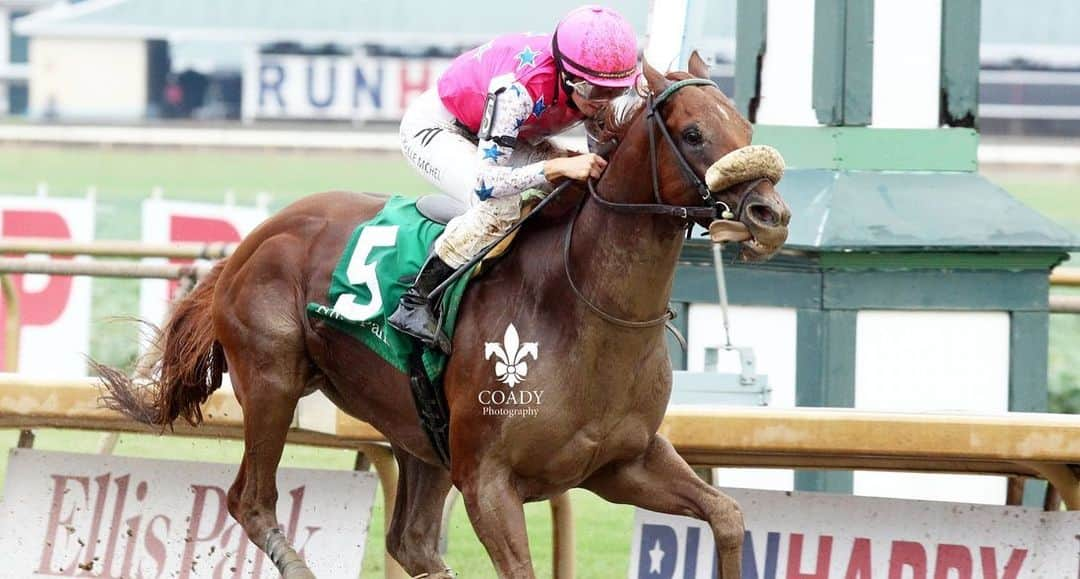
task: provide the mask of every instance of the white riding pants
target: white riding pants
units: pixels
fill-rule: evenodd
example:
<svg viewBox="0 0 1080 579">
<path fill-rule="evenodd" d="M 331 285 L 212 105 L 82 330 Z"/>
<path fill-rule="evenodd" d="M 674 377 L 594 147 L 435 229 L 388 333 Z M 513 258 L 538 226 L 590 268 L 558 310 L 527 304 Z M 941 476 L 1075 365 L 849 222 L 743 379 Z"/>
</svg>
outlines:
<svg viewBox="0 0 1080 579">
<path fill-rule="evenodd" d="M 415 99 L 406 110 L 400 125 L 400 136 L 403 153 L 413 167 L 439 190 L 461 201 L 469 208 L 467 212 L 451 220 L 435 244 L 435 251 L 444 262 L 453 267 L 460 267 L 520 219 L 521 194 L 483 200 L 476 196 L 478 155 L 477 142 L 465 129 L 455 124 L 455 118 L 444 106 L 435 89 L 430 89 Z M 510 159 L 511 166 L 522 166 L 561 155 L 561 150 L 545 141 L 535 145 L 519 140 Z"/>
</svg>

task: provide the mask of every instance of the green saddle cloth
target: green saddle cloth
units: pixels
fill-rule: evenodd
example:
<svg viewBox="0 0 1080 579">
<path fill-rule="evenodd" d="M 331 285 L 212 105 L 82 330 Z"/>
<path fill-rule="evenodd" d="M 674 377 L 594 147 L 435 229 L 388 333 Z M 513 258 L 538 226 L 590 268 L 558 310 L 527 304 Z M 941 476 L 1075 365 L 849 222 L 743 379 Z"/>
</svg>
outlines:
<svg viewBox="0 0 1080 579">
<path fill-rule="evenodd" d="M 446 227 L 422 216 L 416 208 L 414 200 L 394 195 L 372 219 L 359 225 L 353 233 L 333 273 L 326 304 L 308 303 L 307 313 L 354 337 L 400 371 L 409 373 L 408 360 L 416 346 L 413 339 L 388 325 L 385 320 L 396 308 L 400 298 L 409 287 L 429 254 L 430 246 Z M 443 329 L 451 338 L 459 306 L 470 276 L 464 275 L 443 293 L 442 302 L 444 323 Z M 429 379 L 435 382 L 441 377 L 447 358 L 442 352 L 425 349 L 422 357 Z"/>
</svg>

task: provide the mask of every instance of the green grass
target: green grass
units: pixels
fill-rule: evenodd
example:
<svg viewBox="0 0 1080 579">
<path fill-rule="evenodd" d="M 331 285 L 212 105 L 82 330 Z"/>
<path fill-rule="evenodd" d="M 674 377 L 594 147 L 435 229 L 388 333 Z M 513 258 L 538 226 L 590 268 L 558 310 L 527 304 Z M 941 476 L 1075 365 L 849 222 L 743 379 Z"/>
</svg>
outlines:
<svg viewBox="0 0 1080 579">
<path fill-rule="evenodd" d="M 154 187 L 162 186 L 166 198 L 218 201 L 230 190 L 239 204 L 253 204 L 258 193 L 268 193 L 273 210 L 315 190 L 346 189 L 416 194 L 430 189 L 397 155 L 355 155 L 320 153 L 187 151 L 78 148 L 0 147 L 0 194 L 30 194 L 39 182 L 47 182 L 53 196 L 80 196 L 92 185 L 98 194 L 96 235 L 100 239 L 137 239 L 139 235 L 139 204 Z M 586 492 L 573 491 L 580 578 L 625 576 L 631 535 L 632 508 L 609 504 Z M 108 322 L 111 317 L 137 315 L 137 281 L 94 280 L 91 355 L 114 366 L 131 363 L 136 351 L 136 333 L 130 324 Z M 116 452 L 121 455 L 237 463 L 242 451 L 236 441 L 124 435 Z M 1080 185 L 1059 180 L 1030 177 L 1017 181 L 1004 177 L 996 180 L 1022 200 L 1071 228 L 1080 232 Z M 1080 320 L 1080 315 L 1051 317 L 1050 387 L 1056 393 L 1067 394 L 1080 383 Z M 493 577 L 491 566 L 459 503 L 451 519 L 449 564 L 466 577 Z M 551 570 L 551 527 L 547 503 L 527 505 L 526 513 L 536 567 L 543 577 Z M 351 469 L 353 454 L 344 451 L 288 446 L 282 463 L 288 467 Z M 41 431 L 37 448 L 94 452 L 102 435 L 79 432 Z M 367 576 L 378 576 L 383 567 L 382 495 L 378 498 L 364 566 Z M 14 445 L 17 433 L 0 431 L 0 444 Z"/>
<path fill-rule="evenodd" d="M 404 164 L 399 155 L 369 154 L 278 152 L 178 151 L 161 149 L 58 148 L 0 146 L 0 191 L 31 193 L 38 182 L 47 182 L 52 193 L 78 196 L 91 186 L 97 187 L 103 202 L 140 200 L 155 187 L 163 187 L 167 197 L 197 200 L 220 200 L 226 191 L 233 190 L 240 202 L 252 202 L 257 193 L 269 193 L 277 207 L 304 194 L 332 189 L 416 193 L 429 188 L 422 179 Z M 129 225 L 132 232 L 138 233 L 138 222 Z"/>
</svg>

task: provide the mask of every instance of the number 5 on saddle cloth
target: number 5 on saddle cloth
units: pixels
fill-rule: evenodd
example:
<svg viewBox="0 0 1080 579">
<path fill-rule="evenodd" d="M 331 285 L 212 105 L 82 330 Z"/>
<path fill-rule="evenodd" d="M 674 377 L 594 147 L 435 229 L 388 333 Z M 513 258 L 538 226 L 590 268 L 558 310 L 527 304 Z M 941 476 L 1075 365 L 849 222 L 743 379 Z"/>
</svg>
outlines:
<svg viewBox="0 0 1080 579">
<path fill-rule="evenodd" d="M 450 465 L 448 439 L 449 416 L 441 379 L 449 353 L 427 348 L 387 324 L 386 320 L 419 271 L 435 240 L 443 231 L 448 220 L 464 211 L 464 207 L 444 196 L 431 196 L 418 201 L 395 196 L 388 199 L 383 209 L 370 220 L 357 226 L 334 270 L 325 303 L 308 303 L 308 315 L 352 336 L 400 371 L 409 374 L 412 393 L 424 429 L 443 462 Z M 483 268 L 477 268 L 486 256 L 501 254 L 521 225 L 555 198 L 566 187 L 562 184 L 531 210 L 501 238 L 487 247 L 434 290 L 431 295 L 439 313 L 439 326 L 451 339 L 461 300 L 470 279 Z"/>
</svg>

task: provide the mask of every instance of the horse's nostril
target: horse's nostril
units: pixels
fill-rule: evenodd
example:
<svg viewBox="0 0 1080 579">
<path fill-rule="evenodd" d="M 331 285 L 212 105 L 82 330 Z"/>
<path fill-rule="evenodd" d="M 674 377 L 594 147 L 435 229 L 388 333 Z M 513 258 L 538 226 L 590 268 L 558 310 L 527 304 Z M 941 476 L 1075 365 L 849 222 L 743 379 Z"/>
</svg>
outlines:
<svg viewBox="0 0 1080 579">
<path fill-rule="evenodd" d="M 758 203 L 749 206 L 748 210 L 753 220 L 767 226 L 775 226 L 779 223 L 780 219 L 776 212 L 768 205 Z"/>
</svg>

